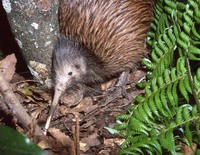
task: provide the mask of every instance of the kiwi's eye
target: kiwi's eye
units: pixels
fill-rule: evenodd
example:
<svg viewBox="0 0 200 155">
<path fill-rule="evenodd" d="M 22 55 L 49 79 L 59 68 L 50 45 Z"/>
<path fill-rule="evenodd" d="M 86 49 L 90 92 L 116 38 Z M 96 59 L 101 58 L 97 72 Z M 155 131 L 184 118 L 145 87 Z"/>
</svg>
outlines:
<svg viewBox="0 0 200 155">
<path fill-rule="evenodd" d="M 75 67 L 77 69 L 81 68 L 80 67 L 80 65 L 76 64 Z"/>
<path fill-rule="evenodd" d="M 72 75 L 72 72 L 69 72 L 68 75 Z"/>
</svg>

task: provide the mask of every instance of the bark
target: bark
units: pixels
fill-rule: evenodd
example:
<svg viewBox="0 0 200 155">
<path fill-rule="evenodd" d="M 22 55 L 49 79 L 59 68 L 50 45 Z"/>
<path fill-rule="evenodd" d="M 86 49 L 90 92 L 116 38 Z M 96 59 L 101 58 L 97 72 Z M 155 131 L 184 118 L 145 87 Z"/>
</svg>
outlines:
<svg viewBox="0 0 200 155">
<path fill-rule="evenodd" d="M 3 0 L 2 3 L 7 15 L 13 33 L 20 47 L 23 56 L 32 74 L 39 82 L 43 82 L 47 84 L 51 72 L 52 50 L 53 50 L 57 34 L 58 34 L 58 0 Z"/>
</svg>

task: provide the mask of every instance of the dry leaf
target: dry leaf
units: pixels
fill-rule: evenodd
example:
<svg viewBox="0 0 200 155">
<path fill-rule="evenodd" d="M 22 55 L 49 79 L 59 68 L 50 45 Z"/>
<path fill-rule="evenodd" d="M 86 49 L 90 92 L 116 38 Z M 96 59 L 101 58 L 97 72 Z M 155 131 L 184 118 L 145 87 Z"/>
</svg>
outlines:
<svg viewBox="0 0 200 155">
<path fill-rule="evenodd" d="M 48 150 L 50 149 L 54 152 L 56 152 L 56 154 L 75 155 L 75 148 L 74 143 L 68 136 L 63 133 L 58 129 L 53 128 L 49 128 L 49 130 L 48 130 L 51 136 L 48 136 L 40 137 L 40 142 L 37 144 L 42 148 Z"/>
<path fill-rule="evenodd" d="M 84 90 L 80 89 L 76 91 L 76 94 L 71 93 L 67 93 L 67 91 L 61 98 L 61 102 L 68 106 L 74 106 L 78 105 L 81 100 L 82 100 L 83 96 L 83 91 Z"/>
<path fill-rule="evenodd" d="M 15 67 L 17 62 L 17 60 L 14 54 L 12 54 L 7 56 L 2 60 L 0 62 L 0 69 L 3 74 L 4 78 L 9 82 L 11 81 L 15 72 L 16 67 L 15 69 Z"/>
<path fill-rule="evenodd" d="M 80 142 L 80 150 L 84 152 L 87 152 L 89 149 L 89 147 L 86 143 Z"/>
<path fill-rule="evenodd" d="M 101 88 L 104 92 L 105 91 L 111 87 L 113 87 L 116 83 L 117 79 L 115 79 L 117 78 L 113 79 L 102 84 L 101 83 Z"/>
<path fill-rule="evenodd" d="M 91 97 L 87 97 L 83 99 L 82 99 L 78 105 L 74 108 L 72 109 L 76 112 L 79 112 L 84 111 L 84 113 L 86 108 L 87 110 L 87 108 L 92 106 L 93 105 L 93 101 L 92 101 Z"/>
<path fill-rule="evenodd" d="M 101 144 L 99 140 L 98 141 L 98 136 L 100 136 L 96 133 L 92 133 L 94 134 L 87 136 L 89 137 L 82 138 L 81 141 L 82 143 L 86 143 L 87 145 L 91 147 L 100 145 Z"/>
</svg>

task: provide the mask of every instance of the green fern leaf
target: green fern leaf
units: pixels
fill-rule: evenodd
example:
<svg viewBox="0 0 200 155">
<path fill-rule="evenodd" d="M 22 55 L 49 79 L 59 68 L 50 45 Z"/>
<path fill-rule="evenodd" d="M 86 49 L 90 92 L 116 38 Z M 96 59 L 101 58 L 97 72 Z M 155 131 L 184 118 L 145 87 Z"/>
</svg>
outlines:
<svg viewBox="0 0 200 155">
<path fill-rule="evenodd" d="M 126 141 L 123 142 L 121 146 L 123 149 L 129 147 L 129 146 L 131 142 L 129 141 L 132 140 L 128 137 L 126 140 Z"/>
<path fill-rule="evenodd" d="M 183 58 L 179 58 L 177 61 L 177 71 L 178 75 L 184 75 L 187 71 L 186 67 L 185 66 L 185 60 Z"/>
<path fill-rule="evenodd" d="M 198 116 L 198 110 L 196 104 L 192 109 L 192 113 L 191 111 L 192 115 L 193 116 Z"/>
<path fill-rule="evenodd" d="M 151 23 L 150 26 L 153 30 L 156 30 L 156 25 L 153 23 Z"/>
<path fill-rule="evenodd" d="M 179 88 L 180 92 L 186 100 L 188 103 L 189 101 L 189 96 L 184 84 L 184 79 L 181 79 L 179 83 Z"/>
<path fill-rule="evenodd" d="M 188 48 L 188 52 L 187 55 L 188 55 L 190 59 L 195 60 L 199 60 L 200 58 L 199 59 L 200 53 L 200 49 L 192 45 L 191 44 Z"/>
<path fill-rule="evenodd" d="M 154 42 L 155 41 L 151 40 L 152 39 L 148 37 L 146 41 L 148 45 L 153 46 Z"/>
<path fill-rule="evenodd" d="M 186 105 L 181 106 L 183 107 L 183 116 L 184 120 L 186 120 L 190 119 L 190 116 L 189 107 L 187 103 Z"/>
<path fill-rule="evenodd" d="M 154 38 L 155 37 L 155 33 L 151 31 L 150 32 L 149 31 L 147 35 L 149 36 L 147 37 Z"/>
<path fill-rule="evenodd" d="M 146 125 L 142 122 L 139 120 L 135 118 L 131 117 L 130 120 L 129 127 L 135 130 L 136 131 L 138 131 L 147 135 L 148 135 L 148 132 L 146 132 L 150 129 L 146 126 L 148 125 Z"/>
<path fill-rule="evenodd" d="M 164 81 L 162 77 L 158 77 L 157 84 L 158 82 L 158 87 L 160 88 L 164 86 L 165 85 Z"/>
<path fill-rule="evenodd" d="M 176 70 L 176 68 L 172 68 L 171 71 L 171 75 L 170 73 L 171 77 L 171 80 L 174 81 L 177 79 Z"/>
<path fill-rule="evenodd" d="M 164 9 L 167 13 L 171 15 L 173 13 L 174 9 L 170 8 L 172 7 L 165 6 Z"/>
<path fill-rule="evenodd" d="M 166 132 L 164 132 L 161 134 L 159 139 L 162 146 L 166 149 L 173 154 L 175 154 L 176 151 L 175 150 L 174 137 L 173 133 L 173 129 L 171 129 Z"/>
<path fill-rule="evenodd" d="M 170 27 L 167 32 L 167 34 L 169 37 L 172 43 L 174 44 L 176 40 L 176 38 L 173 32 L 172 27 Z M 170 48 L 170 47 L 169 46 L 169 48 Z"/>
<path fill-rule="evenodd" d="M 159 62 L 159 57 L 154 53 L 156 52 L 152 52 L 151 55 L 152 60 L 157 63 Z"/>
<path fill-rule="evenodd" d="M 183 111 L 182 107 L 180 107 L 177 109 L 176 118 L 175 119 L 177 124 L 181 124 L 183 122 L 182 109 Z"/>
<path fill-rule="evenodd" d="M 167 34 L 164 33 L 163 35 L 163 39 L 166 44 L 167 44 L 168 48 L 171 48 L 172 47 L 172 43 L 170 39 L 168 38 Z"/>
<path fill-rule="evenodd" d="M 189 35 L 190 35 L 191 29 L 191 27 L 185 22 L 183 25 L 184 32 L 185 32 Z"/>
<path fill-rule="evenodd" d="M 126 130 L 128 126 L 128 124 L 126 123 L 122 123 L 124 124 L 117 124 L 114 129 L 118 130 L 119 131 Z M 125 136 L 126 135 L 122 134 L 122 132 L 119 133 Z"/>
<path fill-rule="evenodd" d="M 192 29 L 192 31 L 193 35 L 199 39 L 200 39 L 200 37 L 199 33 L 198 33 L 196 28 L 195 27 L 194 25 L 191 29 Z M 198 9 L 198 11 L 199 11 L 199 10 Z"/>
<path fill-rule="evenodd" d="M 186 11 L 183 15 L 184 18 L 187 24 L 189 24 L 191 26 L 195 25 L 194 24 L 192 20 L 186 13 Z"/>
<path fill-rule="evenodd" d="M 199 61 L 200 61 L 200 58 L 197 56 L 191 53 L 187 53 L 188 58 L 192 60 Z"/>
<path fill-rule="evenodd" d="M 138 105 L 134 104 L 132 104 L 128 107 L 128 111 L 130 115 L 132 115 L 133 111 L 135 111 L 137 109 Z M 130 117 L 131 117 L 131 116 L 130 116 Z"/>
<path fill-rule="evenodd" d="M 158 90 L 157 82 L 155 78 L 151 80 L 151 85 L 153 93 L 154 92 Z"/>
<path fill-rule="evenodd" d="M 186 5 L 185 4 L 181 2 L 177 2 L 177 8 L 178 10 L 182 10 L 185 9 Z"/>
<path fill-rule="evenodd" d="M 167 84 L 171 82 L 170 75 L 169 77 L 170 73 L 169 75 L 169 70 L 165 70 L 164 75 L 165 83 Z"/>
<path fill-rule="evenodd" d="M 138 111 L 140 115 L 140 120 L 143 122 L 145 122 L 149 124 L 153 124 L 152 120 L 151 122 L 148 116 L 144 110 L 142 105 L 139 105 L 138 107 Z"/>
<path fill-rule="evenodd" d="M 170 8 L 175 9 L 176 9 L 177 4 L 174 2 L 170 0 L 164 0 L 164 1 Z"/>
<path fill-rule="evenodd" d="M 169 115 L 169 117 L 172 117 L 172 114 L 167 104 L 167 101 L 165 93 L 165 89 L 162 89 L 161 91 L 160 98 L 161 96 L 161 100 L 163 107 L 163 109 L 166 110 Z"/>
<path fill-rule="evenodd" d="M 192 94 L 192 90 L 190 85 L 188 76 L 184 78 L 184 85 L 187 91 Z"/>
<path fill-rule="evenodd" d="M 192 0 L 188 0 L 189 4 L 195 8 L 198 8 L 199 6 L 196 1 Z"/>
<path fill-rule="evenodd" d="M 155 71 L 156 71 L 157 74 L 154 74 L 155 77 L 157 77 L 161 76 L 165 68 L 165 63 L 163 59 L 161 58 L 159 63 L 157 63 L 157 67 Z M 155 73 L 155 72 L 154 71 L 154 73 Z"/>
<path fill-rule="evenodd" d="M 198 143 L 199 139 L 200 121 L 199 109 L 194 103 L 190 103 L 194 98 L 196 102 L 200 97 L 200 67 L 197 71 L 196 75 L 194 75 L 195 68 L 193 69 L 187 61 L 190 60 L 200 61 L 200 35 L 198 27 L 200 23 L 200 10 L 199 12 L 200 1 L 190 0 L 185 1 L 165 0 L 155 1 L 154 12 L 155 15 L 151 24 L 151 32 L 148 33 L 147 41 L 151 48 L 149 52 L 150 60 L 144 61 L 145 68 L 149 70 L 146 76 L 146 83 L 142 81 L 139 85 L 145 89 L 144 96 L 143 94 L 135 98 L 138 105 L 131 105 L 126 116 L 120 117 L 119 122 L 120 133 L 126 137 L 123 147 L 124 149 L 120 151 L 120 154 L 129 155 L 127 154 L 142 155 L 154 155 L 168 154 L 179 155 L 180 148 L 179 143 L 181 141 L 186 142 L 186 144 Z"/>
<path fill-rule="evenodd" d="M 144 123 L 146 123 L 146 119 L 144 117 L 146 116 L 145 112 L 144 115 L 141 114 L 138 109 L 134 111 L 134 113 L 133 117 L 134 117 L 140 121 Z"/>
<path fill-rule="evenodd" d="M 187 50 L 188 46 L 186 43 L 179 38 L 177 38 L 177 42 L 179 46 L 183 48 L 185 50 Z"/>
<path fill-rule="evenodd" d="M 200 68 L 198 68 L 197 73 L 197 78 L 200 82 Z"/>
<path fill-rule="evenodd" d="M 116 118 L 116 119 L 121 120 L 128 120 L 130 118 L 130 114 L 120 114 L 122 115 L 118 115 Z"/>
<path fill-rule="evenodd" d="M 141 95 L 135 97 L 135 101 L 138 103 L 142 103 L 145 99 L 145 97 Z"/>
<path fill-rule="evenodd" d="M 189 34 L 188 36 L 185 32 L 181 32 L 180 35 L 180 39 L 187 44 L 191 41 L 190 40 Z"/>
<path fill-rule="evenodd" d="M 148 103 L 148 105 L 150 108 L 150 109 L 152 112 L 153 113 L 158 117 L 160 117 L 159 112 L 158 114 L 158 110 L 155 104 L 153 97 L 153 96 L 154 95 L 150 96 Z"/>
<path fill-rule="evenodd" d="M 143 104 L 143 108 L 145 112 L 148 116 L 149 118 L 150 116 L 151 120 L 154 120 L 154 115 L 153 117 L 152 112 L 146 100 Z"/>
<path fill-rule="evenodd" d="M 158 44 L 162 50 L 163 51 L 168 51 L 168 49 L 162 40 L 161 36 L 162 38 L 162 35 L 160 35 L 158 40 Z"/>
<path fill-rule="evenodd" d="M 177 104 L 176 100 L 174 100 L 174 97 L 172 93 L 173 84 L 169 84 L 167 88 L 167 96 L 172 106 L 175 107 Z"/>
<path fill-rule="evenodd" d="M 162 57 L 164 53 L 163 52 L 156 44 L 154 48 L 155 49 L 155 53 L 160 57 Z M 154 51 L 153 50 L 153 52 L 154 52 Z"/>
<path fill-rule="evenodd" d="M 172 92 L 175 105 L 179 104 L 178 103 L 178 99 L 177 90 L 178 81 L 175 81 L 172 87 Z"/>
<path fill-rule="evenodd" d="M 190 52 L 194 54 L 199 54 L 200 56 L 200 49 L 192 45 L 191 44 L 188 48 L 188 52 Z"/>
<path fill-rule="evenodd" d="M 179 29 L 175 24 L 173 27 L 173 31 L 177 39 L 179 36 Z"/>
<path fill-rule="evenodd" d="M 142 152 L 143 149 L 148 150 L 148 152 L 154 153 L 154 155 L 156 151 L 157 153 L 158 155 L 158 151 L 160 155 L 160 150 L 158 149 L 159 150 L 155 150 L 155 147 L 154 147 L 157 143 L 156 144 L 156 140 L 152 139 L 150 140 L 147 138 L 143 138 L 143 139 L 139 141 L 134 145 L 127 149 L 125 149 L 119 152 L 119 155 L 128 154 L 126 153 L 135 155 L 138 154 L 142 154 L 147 155 Z"/>
<path fill-rule="evenodd" d="M 155 95 L 155 103 L 158 110 L 163 116 L 168 117 L 168 113 L 166 113 L 166 111 L 164 109 L 160 99 L 160 92 L 156 92 Z"/>
<path fill-rule="evenodd" d="M 145 92 L 146 96 L 150 96 L 152 93 L 151 88 L 150 90 L 150 86 L 146 86 L 148 87 L 145 87 Z"/>
<path fill-rule="evenodd" d="M 143 58 L 141 62 L 141 63 L 147 67 L 147 69 L 152 70 L 154 68 L 154 64 L 148 59 L 147 58 Z"/>
<path fill-rule="evenodd" d="M 185 125 L 185 136 L 186 136 L 189 143 L 189 146 L 193 147 L 192 146 L 192 134 L 190 130 L 190 122 L 187 122 Z"/>
</svg>

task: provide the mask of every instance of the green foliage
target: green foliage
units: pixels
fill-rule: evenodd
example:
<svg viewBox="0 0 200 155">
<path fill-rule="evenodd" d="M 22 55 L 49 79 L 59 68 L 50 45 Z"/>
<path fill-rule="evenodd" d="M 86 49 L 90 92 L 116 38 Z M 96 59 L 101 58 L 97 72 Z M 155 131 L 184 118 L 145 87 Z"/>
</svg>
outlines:
<svg viewBox="0 0 200 155">
<path fill-rule="evenodd" d="M 9 128 L 5 126 L 0 125 L 0 154 L 5 155 L 46 155 L 46 153 L 40 148 L 35 144 L 31 142 L 28 138 L 16 131 L 11 128 Z"/>
<path fill-rule="evenodd" d="M 154 17 L 151 25 L 151 30 L 148 34 L 147 42 L 150 47 L 149 54 L 151 60 L 143 59 L 142 62 L 149 71 L 147 74 L 146 82 L 140 83 L 137 85 L 145 89 L 145 93 L 136 97 L 135 104 L 130 106 L 127 114 L 122 114 L 117 117 L 117 125 L 114 127 L 126 138 L 122 146 L 122 150 L 118 153 L 121 155 L 125 154 L 142 155 L 152 155 L 173 154 L 171 155 L 181 154 L 181 148 L 180 143 L 183 143 L 191 147 L 193 143 L 200 145 L 200 62 L 200 35 L 199 31 L 200 23 L 200 0 L 186 0 L 182 1 L 174 0 L 158 0 L 155 2 Z M 199 152 L 198 148 L 195 153 Z"/>
</svg>

